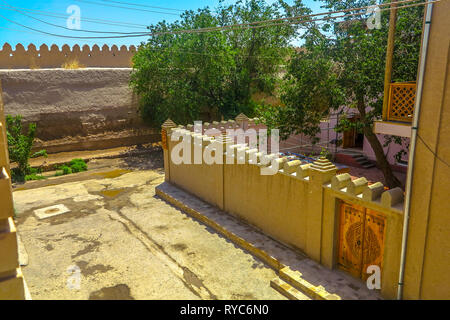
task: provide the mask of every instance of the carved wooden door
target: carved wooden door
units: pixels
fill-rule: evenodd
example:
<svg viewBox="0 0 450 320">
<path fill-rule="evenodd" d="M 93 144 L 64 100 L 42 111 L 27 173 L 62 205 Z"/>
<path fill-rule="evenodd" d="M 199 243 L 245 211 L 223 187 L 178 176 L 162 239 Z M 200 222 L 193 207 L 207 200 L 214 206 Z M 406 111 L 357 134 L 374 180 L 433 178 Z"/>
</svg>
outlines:
<svg viewBox="0 0 450 320">
<path fill-rule="evenodd" d="M 378 265 L 381 271 L 382 266 L 385 232 L 385 218 L 383 214 L 353 204 L 342 202 L 340 206 L 340 221 L 339 234 L 338 261 L 338 267 L 348 272 L 354 276 L 364 280 L 368 278 L 367 267 L 371 265 Z"/>
<path fill-rule="evenodd" d="M 362 266 L 362 248 L 363 242 L 364 220 L 364 208 L 342 202 L 341 207 L 340 232 L 339 243 L 339 250 L 338 263 L 341 268 L 355 276 L 360 277 Z"/>
<path fill-rule="evenodd" d="M 365 226 L 364 235 L 363 250 L 362 277 L 363 280 L 366 280 L 370 274 L 367 273 L 367 268 L 371 265 L 378 265 L 381 272 L 382 267 L 384 248 L 384 244 L 386 225 L 386 219 L 384 215 L 375 211 L 366 208 L 365 219 Z"/>
</svg>

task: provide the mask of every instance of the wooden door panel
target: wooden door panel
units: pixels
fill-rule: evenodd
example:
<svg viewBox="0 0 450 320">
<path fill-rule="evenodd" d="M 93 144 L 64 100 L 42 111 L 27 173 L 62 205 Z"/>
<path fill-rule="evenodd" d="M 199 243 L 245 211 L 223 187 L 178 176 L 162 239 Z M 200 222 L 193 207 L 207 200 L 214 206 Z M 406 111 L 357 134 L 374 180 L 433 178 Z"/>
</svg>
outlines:
<svg viewBox="0 0 450 320">
<path fill-rule="evenodd" d="M 354 147 L 355 141 L 355 130 L 353 129 L 349 129 L 351 130 L 344 131 L 343 136 L 343 148 L 349 148 Z"/>
<path fill-rule="evenodd" d="M 378 212 L 366 208 L 365 223 L 363 250 L 362 277 L 363 281 L 368 278 L 367 267 L 371 265 L 378 265 L 382 271 L 383 256 L 384 250 L 384 243 L 386 227 L 386 219 L 384 215 Z"/>
<path fill-rule="evenodd" d="M 363 252 L 362 254 L 364 231 L 364 208 L 354 205 L 348 204 L 343 202 L 341 205 L 340 220 L 340 227 L 338 261 L 339 267 L 357 277 L 361 277 Z"/>
</svg>

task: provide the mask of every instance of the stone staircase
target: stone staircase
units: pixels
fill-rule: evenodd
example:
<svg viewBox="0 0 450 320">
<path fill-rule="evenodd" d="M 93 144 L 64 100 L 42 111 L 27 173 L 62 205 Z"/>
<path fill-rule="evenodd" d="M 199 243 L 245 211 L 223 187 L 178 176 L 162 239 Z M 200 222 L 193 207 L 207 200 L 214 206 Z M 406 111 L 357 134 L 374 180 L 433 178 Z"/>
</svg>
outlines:
<svg viewBox="0 0 450 320">
<path fill-rule="evenodd" d="M 361 168 L 368 169 L 374 167 L 375 167 L 374 163 L 369 160 L 364 153 L 362 153 L 355 151 L 346 150 L 342 150 L 336 154 L 336 162 L 342 163 L 348 165 Z"/>
</svg>

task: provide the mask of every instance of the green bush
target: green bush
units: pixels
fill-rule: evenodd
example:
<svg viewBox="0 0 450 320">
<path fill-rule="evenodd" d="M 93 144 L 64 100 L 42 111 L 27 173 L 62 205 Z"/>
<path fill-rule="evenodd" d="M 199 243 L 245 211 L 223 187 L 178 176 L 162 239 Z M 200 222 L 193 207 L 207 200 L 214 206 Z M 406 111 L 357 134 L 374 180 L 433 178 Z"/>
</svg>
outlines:
<svg viewBox="0 0 450 320">
<path fill-rule="evenodd" d="M 72 171 L 71 167 L 66 166 L 62 166 L 61 168 L 63 172 L 64 175 L 71 174 L 72 172 Z"/>
<path fill-rule="evenodd" d="M 7 115 L 6 120 L 7 137 L 9 157 L 11 163 L 13 162 L 17 163 L 17 167 L 12 169 L 12 175 L 13 181 L 26 181 L 26 177 L 29 175 L 33 175 L 32 169 L 29 164 L 29 159 L 31 158 L 48 155 L 44 149 L 32 154 L 31 152 L 36 130 L 36 124 L 33 123 L 29 124 L 27 135 L 23 134 L 22 121 L 22 116 L 20 115 L 15 116 Z"/>
<path fill-rule="evenodd" d="M 67 175 L 68 174 L 80 172 L 85 171 L 87 171 L 87 166 L 86 162 L 82 159 L 74 159 L 69 162 L 69 163 L 64 165 L 58 168 L 62 171 L 56 171 L 55 176 Z"/>
<path fill-rule="evenodd" d="M 73 173 L 85 171 L 87 170 L 87 166 L 86 162 L 82 159 L 74 159 L 69 162 L 70 169 L 71 168 Z"/>
<path fill-rule="evenodd" d="M 39 180 L 46 179 L 46 177 L 42 176 L 41 171 L 40 169 L 32 168 L 30 168 L 30 170 L 29 174 L 25 176 L 24 180 L 26 181 L 35 180 Z"/>
<path fill-rule="evenodd" d="M 43 176 L 35 173 L 28 175 L 25 176 L 25 181 L 38 180 L 42 180 L 47 178 Z"/>
</svg>

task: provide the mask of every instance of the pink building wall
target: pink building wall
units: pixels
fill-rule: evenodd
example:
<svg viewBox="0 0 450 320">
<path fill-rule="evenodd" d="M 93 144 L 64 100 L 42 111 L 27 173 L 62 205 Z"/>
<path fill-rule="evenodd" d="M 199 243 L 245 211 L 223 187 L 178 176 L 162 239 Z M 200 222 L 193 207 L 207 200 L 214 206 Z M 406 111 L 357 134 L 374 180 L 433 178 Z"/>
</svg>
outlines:
<svg viewBox="0 0 450 320">
<path fill-rule="evenodd" d="M 406 151 L 406 155 L 403 155 L 402 158 L 407 161 L 409 152 L 408 148 L 409 142 L 409 138 L 406 138 L 401 146 L 393 142 L 391 142 L 389 146 L 384 148 L 385 154 L 389 163 L 392 165 L 399 165 L 394 157 L 398 152 L 402 149 Z M 375 154 L 369 143 L 366 138 L 364 138 L 363 151 L 367 157 L 371 160 L 375 161 L 376 159 Z M 383 145 L 385 141 L 384 135 L 377 135 L 378 138 L 381 144 Z"/>
<path fill-rule="evenodd" d="M 343 134 L 339 133 L 337 134 L 334 130 L 338 120 L 334 114 L 328 121 L 322 121 L 320 125 L 321 130 L 317 137 L 320 138 L 319 145 L 315 146 L 314 152 L 320 152 L 321 148 L 329 146 L 329 151 L 334 154 L 335 148 L 333 144 L 328 144 L 325 142 L 336 139 L 342 140 Z M 408 153 L 409 138 L 405 138 L 402 145 L 392 142 L 386 147 L 383 148 L 388 161 L 394 168 L 403 171 L 407 168 L 405 165 L 397 163 L 395 156 L 402 149 L 407 152 L 402 156 L 402 160 L 408 161 Z M 309 151 L 309 148 L 301 147 L 295 148 L 295 146 L 300 146 L 308 143 L 310 140 L 309 138 L 301 135 L 293 135 L 286 140 L 280 143 L 280 152 L 287 151 L 296 152 Z M 363 147 L 361 151 L 366 155 L 369 160 L 376 161 L 375 153 L 374 152 L 366 138 L 364 138 Z M 377 135 L 378 139 L 383 146 L 386 140 L 384 135 Z M 344 149 L 341 147 L 337 147 L 337 152 Z"/>
</svg>

